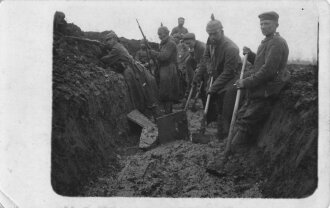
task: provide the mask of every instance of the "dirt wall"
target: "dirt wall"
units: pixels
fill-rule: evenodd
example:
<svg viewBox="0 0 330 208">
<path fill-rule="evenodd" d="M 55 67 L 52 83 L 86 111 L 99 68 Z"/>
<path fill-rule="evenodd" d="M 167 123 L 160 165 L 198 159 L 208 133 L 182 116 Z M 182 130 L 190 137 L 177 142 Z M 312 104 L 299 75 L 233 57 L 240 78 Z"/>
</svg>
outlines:
<svg viewBox="0 0 330 208">
<path fill-rule="evenodd" d="M 122 75 L 114 72 L 107 68 L 98 60 L 102 50 L 96 45 L 66 38 L 62 35 L 82 36 L 83 34 L 79 28 L 73 24 L 67 24 L 66 27 L 62 27 L 61 34 L 54 34 L 53 61 L 53 106 L 52 129 L 52 164 L 51 173 L 52 185 L 55 191 L 62 195 L 76 195 L 78 188 L 95 172 L 110 163 L 116 169 L 117 161 L 117 147 L 129 142 L 127 138 L 128 127 L 126 115 L 131 109 L 127 86 Z"/>
<path fill-rule="evenodd" d="M 317 151 L 318 129 L 318 102 L 317 79 L 315 75 L 318 69 L 314 66 L 292 65 L 288 65 L 292 78 L 288 87 L 283 92 L 275 105 L 271 114 L 262 128 L 258 137 L 258 146 L 263 150 L 264 164 L 264 173 L 267 179 L 263 185 L 263 194 L 267 197 L 306 197 L 313 193 L 317 186 Z"/>
</svg>

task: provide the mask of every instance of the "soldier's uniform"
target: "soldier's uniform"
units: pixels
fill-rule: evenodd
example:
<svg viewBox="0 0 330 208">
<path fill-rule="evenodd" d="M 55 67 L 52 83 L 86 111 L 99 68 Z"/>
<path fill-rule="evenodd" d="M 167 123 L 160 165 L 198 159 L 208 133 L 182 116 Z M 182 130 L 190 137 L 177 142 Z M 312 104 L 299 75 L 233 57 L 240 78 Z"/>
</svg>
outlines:
<svg viewBox="0 0 330 208">
<path fill-rule="evenodd" d="M 174 34 L 178 34 L 182 35 L 188 33 L 188 32 L 187 28 L 186 28 L 182 26 L 182 27 L 177 26 L 173 28 L 171 34 L 172 37 Z"/>
<path fill-rule="evenodd" d="M 183 36 L 183 40 L 185 41 L 190 40 L 194 40 L 195 42 L 194 47 L 189 50 L 189 56 L 185 64 L 186 65 L 185 76 L 185 80 L 187 84 L 187 94 L 190 89 L 189 89 L 192 84 L 195 72 L 201 65 L 203 61 L 205 62 L 204 58 L 203 57 L 205 51 L 206 45 L 206 44 L 200 41 L 195 39 L 195 35 L 192 33 L 188 33 Z M 207 80 L 207 76 L 206 76 L 202 78 L 203 84 L 205 87 Z M 202 90 L 202 101 L 203 99 L 204 101 L 203 96 L 205 97 L 205 90 Z M 207 75 L 207 73 L 204 74 Z"/>
<path fill-rule="evenodd" d="M 137 109 L 143 113 L 146 113 L 146 110 L 152 110 L 155 117 L 159 116 L 158 102 L 158 90 L 156 82 L 153 76 L 141 65 L 135 61 L 124 46 L 120 43 L 116 42 L 111 48 L 107 55 L 103 56 L 100 60 L 113 68 L 118 72 L 123 74 L 129 91 L 130 98 L 133 108 Z"/>
<path fill-rule="evenodd" d="M 159 95 L 160 101 L 164 104 L 165 113 L 172 113 L 172 107 L 173 103 L 179 101 L 179 78 L 177 68 L 177 47 L 174 41 L 168 36 L 163 40 L 161 41 L 160 46 L 160 51 L 158 52 L 151 49 L 151 55 L 158 59 L 159 67 Z M 162 26 L 157 30 L 168 34 L 168 30 L 166 26 Z"/>
<path fill-rule="evenodd" d="M 258 48 L 257 54 L 250 52 L 248 55 L 248 61 L 252 63 L 254 66 L 248 77 L 243 79 L 243 85 L 246 90 L 247 88 L 247 98 L 238 113 L 236 124 L 238 131 L 233 139 L 234 143 L 238 140 L 246 140 L 246 137 L 260 128 L 260 125 L 269 114 L 275 99 L 290 77 L 289 73 L 286 69 L 289 51 L 288 46 L 284 38 L 283 38 L 276 32 L 266 36 Z M 270 12 L 259 15 L 260 20 L 264 18 L 278 21 L 278 15 L 274 12 Z"/>
<path fill-rule="evenodd" d="M 202 63 L 197 71 L 194 79 L 201 80 L 206 72 L 208 67 L 210 71 L 207 73 L 214 77 L 214 81 L 209 91 L 212 94 L 211 99 L 212 99 L 211 103 L 216 103 L 216 106 L 210 104 L 208 115 L 208 120 L 211 121 L 217 119 L 218 122 L 218 135 L 219 139 L 223 139 L 228 133 L 233 109 L 235 101 L 236 89 L 232 86 L 238 78 L 238 76 L 241 66 L 241 59 L 239 55 L 239 50 L 236 44 L 231 40 L 225 36 L 222 36 L 222 38 L 214 43 L 211 44 L 210 40 L 208 39 L 206 46 L 205 52 L 203 56 L 204 60 L 209 60 L 209 68 L 206 62 L 202 62 Z M 212 110 L 215 106 L 218 110 Z M 216 114 L 217 118 L 214 117 Z"/>
</svg>

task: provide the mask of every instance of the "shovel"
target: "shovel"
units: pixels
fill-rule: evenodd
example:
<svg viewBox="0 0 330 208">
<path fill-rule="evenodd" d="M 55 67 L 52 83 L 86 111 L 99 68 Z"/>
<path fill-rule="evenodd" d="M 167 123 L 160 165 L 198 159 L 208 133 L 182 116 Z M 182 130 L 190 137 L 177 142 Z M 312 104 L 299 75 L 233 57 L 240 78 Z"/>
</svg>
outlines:
<svg viewBox="0 0 330 208">
<path fill-rule="evenodd" d="M 203 113 L 203 117 L 201 121 L 201 127 L 199 131 L 199 133 L 196 133 L 192 134 L 190 138 L 191 142 L 196 143 L 200 143 L 205 144 L 209 142 L 210 140 L 210 136 L 212 135 L 205 135 L 206 123 L 206 118 L 209 107 L 210 99 L 211 94 L 208 94 L 207 99 L 205 106 L 204 112 Z M 213 82 L 213 75 L 210 79 L 209 89 L 212 86 Z"/>
<path fill-rule="evenodd" d="M 230 153 L 232 140 L 234 135 L 233 134 L 233 130 L 237 115 L 237 113 L 239 105 L 241 93 L 241 91 L 239 88 L 237 91 L 235 104 L 234 107 L 233 113 L 230 126 L 229 133 L 225 149 L 224 154 L 224 158 L 223 163 L 226 163 L 228 159 L 229 153 Z M 248 54 L 247 56 L 247 53 L 244 57 L 243 62 L 241 73 L 240 75 L 240 79 L 243 79 L 244 71 L 246 64 Z"/>
<path fill-rule="evenodd" d="M 193 104 L 191 108 L 191 111 L 196 112 L 197 111 L 196 104 L 196 103 L 201 92 L 201 89 L 203 85 L 203 82 L 201 82 L 200 87 L 199 87 L 195 97 L 194 100 Z"/>
<path fill-rule="evenodd" d="M 159 141 L 161 144 L 180 139 L 187 140 L 189 139 L 189 135 L 188 122 L 186 113 L 194 88 L 192 87 L 191 89 L 187 100 L 185 106 L 183 110 L 165 115 L 157 118 L 156 121 L 158 129 L 158 137 Z"/>
</svg>

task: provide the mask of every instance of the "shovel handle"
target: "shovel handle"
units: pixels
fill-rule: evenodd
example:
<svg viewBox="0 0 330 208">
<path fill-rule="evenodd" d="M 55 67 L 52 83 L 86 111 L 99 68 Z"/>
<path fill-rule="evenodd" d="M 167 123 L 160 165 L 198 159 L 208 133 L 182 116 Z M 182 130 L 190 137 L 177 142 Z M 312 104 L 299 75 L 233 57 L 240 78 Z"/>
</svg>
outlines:
<svg viewBox="0 0 330 208">
<path fill-rule="evenodd" d="M 206 103 L 204 111 L 204 115 L 206 115 L 208 111 L 210 99 L 210 96 L 212 95 L 208 94 Z M 209 88 L 212 86 L 213 82 L 213 75 L 210 80 L 210 83 Z"/>
<path fill-rule="evenodd" d="M 190 99 L 191 99 L 192 94 L 194 87 L 191 87 L 191 89 L 189 93 L 188 100 L 187 98 L 186 104 L 184 108 L 184 111 L 186 111 L 188 107 Z"/>
<path fill-rule="evenodd" d="M 239 88 L 237 91 L 235 104 L 232 116 L 229 132 L 227 143 L 226 144 L 225 150 L 224 154 L 226 159 L 228 155 L 229 154 L 232 140 L 234 135 L 233 134 L 233 128 L 236 120 L 238 108 L 240 100 L 241 91 Z M 247 54 L 244 56 L 242 68 L 241 70 L 240 79 L 243 79 L 244 71 L 246 64 L 248 54 L 247 56 Z"/>
</svg>

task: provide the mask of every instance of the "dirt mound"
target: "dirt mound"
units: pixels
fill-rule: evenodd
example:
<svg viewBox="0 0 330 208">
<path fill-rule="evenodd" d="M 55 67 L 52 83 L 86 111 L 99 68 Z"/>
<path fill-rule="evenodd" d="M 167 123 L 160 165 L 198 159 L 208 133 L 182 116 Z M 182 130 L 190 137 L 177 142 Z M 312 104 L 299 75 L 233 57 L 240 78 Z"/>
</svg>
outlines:
<svg viewBox="0 0 330 208">
<path fill-rule="evenodd" d="M 79 27 L 72 24 L 65 24 L 60 34 L 54 31 L 53 64 L 53 103 L 52 138 L 52 184 L 55 191 L 60 194 L 65 195 L 76 195 L 79 188 L 95 170 L 100 169 L 111 163 L 114 168 L 118 167 L 118 146 L 125 145 L 138 141 L 129 141 L 127 135 L 128 126 L 127 122 L 126 115 L 131 109 L 126 84 L 122 75 L 114 72 L 109 68 L 106 69 L 99 60 L 102 50 L 96 45 L 66 38 L 62 35 L 81 36 L 83 35 Z"/>
</svg>

